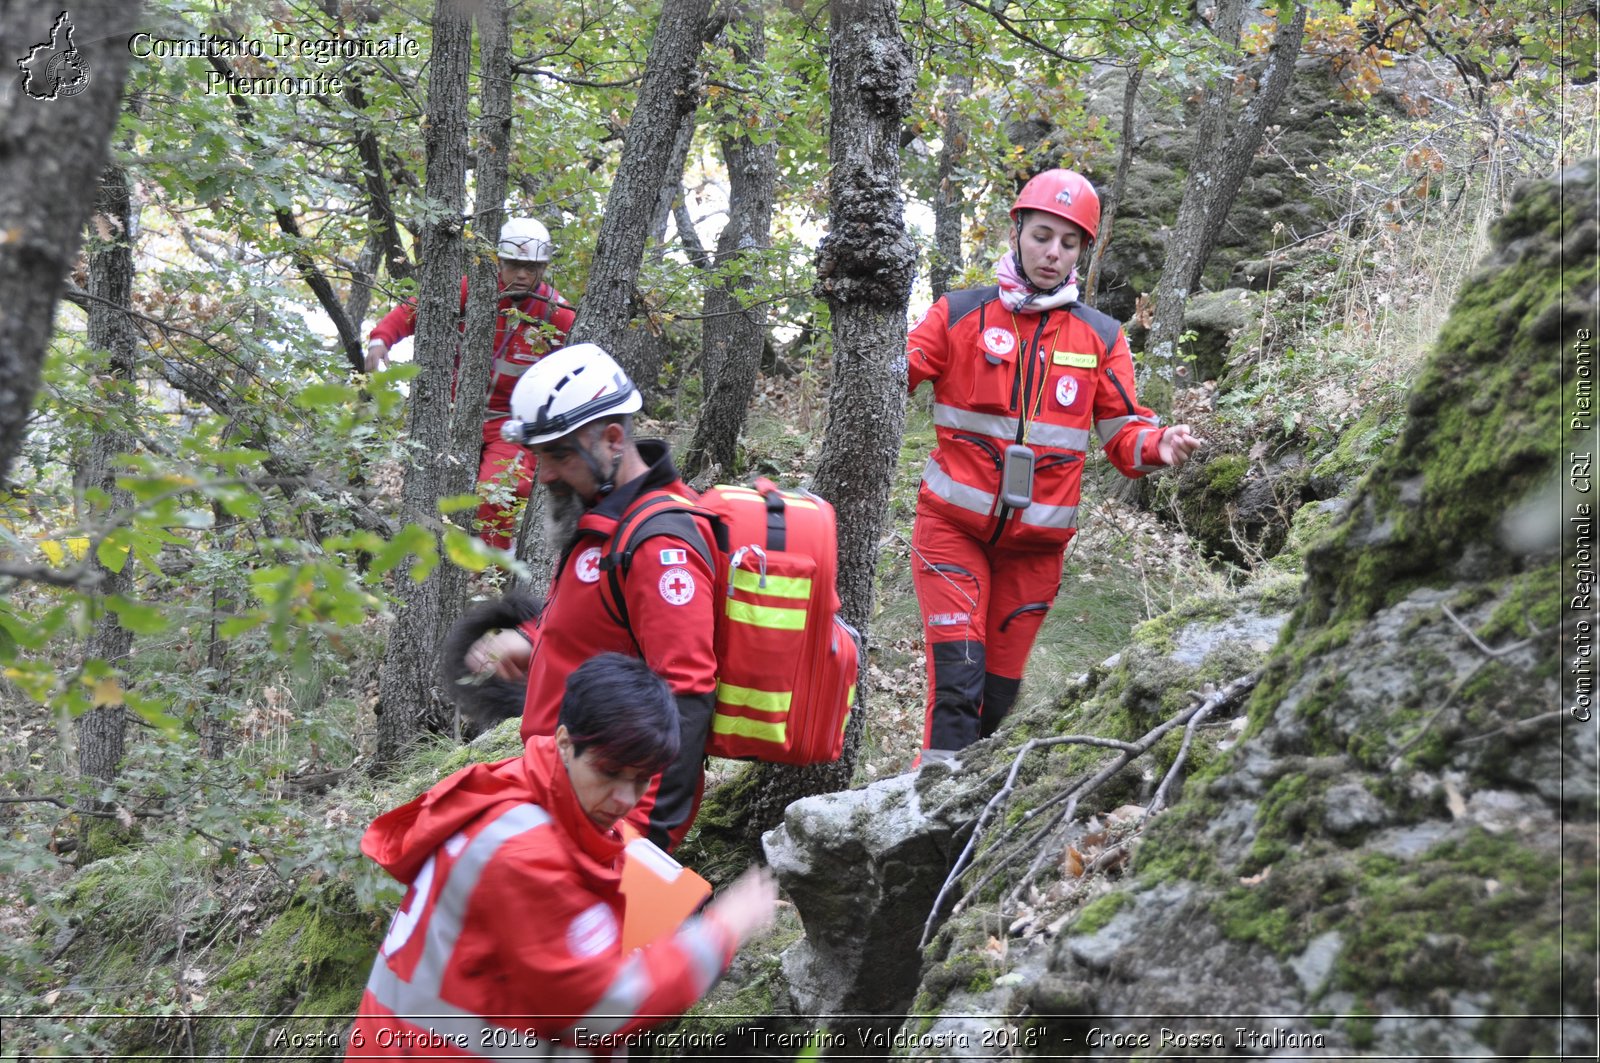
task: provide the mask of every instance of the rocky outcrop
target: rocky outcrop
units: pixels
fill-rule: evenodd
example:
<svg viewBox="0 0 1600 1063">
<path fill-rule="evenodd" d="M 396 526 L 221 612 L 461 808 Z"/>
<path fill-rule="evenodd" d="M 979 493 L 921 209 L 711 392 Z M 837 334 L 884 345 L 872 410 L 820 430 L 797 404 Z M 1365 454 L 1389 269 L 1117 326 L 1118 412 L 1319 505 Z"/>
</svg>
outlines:
<svg viewBox="0 0 1600 1063">
<path fill-rule="evenodd" d="M 1596 315 L 1595 165 L 1520 190 L 1493 237 L 1494 255 L 1468 284 L 1411 399 L 1406 427 L 1344 506 L 1305 508 L 1321 535 L 1306 553 L 1304 589 L 1290 581 L 1293 614 L 1268 652 L 1285 604 L 1285 577 L 1236 601 L 1206 600 L 1141 628 L 1132 647 L 1057 702 L 968 750 L 958 771 L 890 781 L 871 797 L 835 795 L 801 803 L 767 844 L 805 923 L 807 939 L 785 964 L 813 987 L 802 999 L 843 1011 L 898 1006 L 908 978 L 893 950 L 914 948 L 930 886 L 961 847 L 1024 739 L 1075 732 L 1130 740 L 1192 699 L 1197 690 L 1260 666 L 1260 681 L 1241 718 L 1192 742 L 1188 785 L 1140 831 L 1120 806 L 1146 804 L 1179 753 L 1176 732 L 1077 808 L 1076 823 L 1036 836 L 1029 829 L 1105 752 L 1066 744 L 1035 752 L 952 899 L 960 901 L 928 948 L 896 1054 L 926 1058 L 982 1056 L 991 1047 L 1074 1055 L 1351 1055 L 1374 1058 L 1594 1053 L 1597 732 L 1556 712 L 1560 562 L 1550 535 L 1506 534 L 1506 514 L 1543 495 L 1556 466 L 1562 338 Z M 841 912 L 837 894 L 819 887 L 829 875 L 862 885 Z M 843 939 L 864 931 L 871 944 L 850 956 Z M 1019 839 L 1035 849 L 1004 865 Z"/>
</svg>

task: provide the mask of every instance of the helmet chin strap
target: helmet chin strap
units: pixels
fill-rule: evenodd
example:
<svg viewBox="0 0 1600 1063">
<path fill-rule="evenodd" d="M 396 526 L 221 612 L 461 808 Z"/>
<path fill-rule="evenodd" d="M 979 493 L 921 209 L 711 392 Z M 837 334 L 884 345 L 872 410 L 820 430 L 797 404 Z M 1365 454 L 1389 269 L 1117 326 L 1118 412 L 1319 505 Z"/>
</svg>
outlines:
<svg viewBox="0 0 1600 1063">
<path fill-rule="evenodd" d="M 620 467 L 622 458 L 620 454 L 615 455 L 609 472 L 602 472 L 599 461 L 588 448 L 582 448 L 581 452 L 588 467 L 597 485 L 596 496 L 596 502 L 608 496 L 615 488 L 615 478 Z"/>
</svg>

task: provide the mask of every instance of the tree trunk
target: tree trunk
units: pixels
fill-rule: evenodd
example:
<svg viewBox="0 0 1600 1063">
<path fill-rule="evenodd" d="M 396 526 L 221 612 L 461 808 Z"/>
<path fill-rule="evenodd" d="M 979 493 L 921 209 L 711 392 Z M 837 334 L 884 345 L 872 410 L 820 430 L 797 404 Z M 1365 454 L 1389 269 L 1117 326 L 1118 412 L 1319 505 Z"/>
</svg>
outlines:
<svg viewBox="0 0 1600 1063">
<path fill-rule="evenodd" d="M 825 439 L 812 489 L 832 503 L 839 517 L 839 584 L 843 615 L 866 639 L 874 601 L 874 575 L 905 418 L 906 389 L 905 312 L 915 268 L 915 249 L 904 227 L 898 149 L 901 123 L 909 108 L 915 73 L 891 0 L 837 0 L 831 7 L 829 76 L 831 100 L 830 163 L 830 231 L 817 250 L 817 294 L 831 305 L 834 350 Z M 802 796 L 847 788 L 853 774 L 870 699 L 864 660 L 856 705 L 847 727 L 843 755 L 837 763 L 804 768 L 759 763 L 739 785 L 748 803 L 742 811 L 741 841 L 756 846 L 761 833 L 777 823 L 788 804 Z"/>
<path fill-rule="evenodd" d="M 1304 33 L 1307 9 L 1297 3 L 1289 22 L 1280 22 L 1257 91 L 1236 121 L 1229 122 L 1234 85 L 1231 67 L 1208 85 L 1202 102 L 1191 166 L 1154 297 L 1154 318 L 1144 350 L 1153 372 L 1142 388 L 1142 401 L 1165 415 L 1171 408 L 1186 303 L 1195 289 L 1275 109 L 1288 90 Z M 1219 6 L 1212 30 L 1227 49 L 1237 48 L 1246 0 L 1227 0 Z"/>
<path fill-rule="evenodd" d="M 703 300 L 702 365 L 705 397 L 696 434 L 681 466 L 688 477 L 710 466 L 720 478 L 732 478 L 737 468 L 737 442 L 744 426 L 759 370 L 768 318 L 766 303 L 744 306 L 740 295 L 756 286 L 762 251 L 770 244 L 771 222 L 777 178 L 776 142 L 757 143 L 747 136 L 723 136 L 721 143 L 730 183 L 729 217 L 717 241 L 716 277 L 708 286 Z M 748 34 L 748 43 L 736 39 L 732 48 L 734 61 L 742 69 L 759 69 L 766 61 L 765 20 L 758 6 L 747 7 L 735 25 Z"/>
<path fill-rule="evenodd" d="M 1123 116 L 1118 163 L 1110 190 L 1101 190 L 1102 214 L 1087 274 L 1081 289 L 1081 300 L 1092 306 L 1100 277 L 1103 254 L 1111 239 L 1117 214 L 1126 189 L 1127 178 L 1135 148 L 1135 112 L 1137 93 L 1144 71 L 1144 67 L 1136 65 L 1128 70 L 1123 99 Z"/>
<path fill-rule="evenodd" d="M 127 173 L 116 165 L 106 165 L 102 174 L 92 222 L 96 230 L 90 251 L 88 286 L 91 297 L 86 334 L 90 347 L 109 352 L 105 373 L 96 375 L 101 411 L 78 475 L 81 486 L 108 494 L 110 510 L 132 506 L 132 495 L 116 486 L 115 457 L 132 449 L 135 411 L 134 377 L 138 339 L 126 315 L 131 303 L 133 271 L 131 198 Z M 80 774 L 104 785 L 117 779 L 125 748 L 126 712 L 120 696 L 96 698 L 98 705 L 79 719 L 78 760 Z M 125 667 L 133 636 L 104 605 L 104 596 L 127 594 L 132 584 L 133 563 L 130 558 L 114 573 L 94 558 L 92 562 L 102 577 L 94 604 L 96 614 L 84 648 L 84 660 L 101 662 L 113 669 Z M 107 517 L 108 506 L 86 506 L 85 526 L 92 526 Z"/>
<path fill-rule="evenodd" d="M 664 0 L 636 104 L 628 126 L 616 176 L 609 195 L 585 289 L 568 343 L 592 342 L 613 353 L 636 383 L 648 392 L 654 385 L 654 376 L 636 362 L 635 345 L 624 340 L 636 309 L 635 287 L 648 234 L 671 161 L 673 148 L 684 115 L 695 108 L 699 96 L 695 74 L 711 0 Z"/>
<path fill-rule="evenodd" d="M 930 283 L 935 301 L 950 290 L 955 278 L 963 268 L 962 237 L 964 214 L 963 187 L 953 171 L 967 151 L 967 135 L 959 108 L 960 102 L 972 95 L 973 78 L 968 72 L 955 72 L 950 75 L 944 102 L 945 119 L 938 165 L 937 183 L 932 200 L 935 226 L 933 252 L 930 263 Z"/>
<path fill-rule="evenodd" d="M 79 52 L 84 66 L 58 66 L 57 75 L 87 71 L 87 80 L 74 96 L 75 80 L 50 82 L 50 59 L 63 53 L 63 46 L 31 53 L 33 46 L 51 43 L 59 9 L 33 4 L 0 5 L 0 54 L 11 67 L 5 94 L 0 94 L 0 234 L 0 303 L 6 310 L 0 317 L 0 484 L 7 482 L 10 466 L 22 442 L 51 332 L 56 303 L 75 260 L 120 107 L 122 89 L 131 56 L 121 31 L 134 32 L 141 17 L 141 3 L 118 0 L 90 0 L 71 6 L 72 44 Z M 25 92 L 14 65 L 26 58 L 30 81 Z M 37 99 L 31 94 L 51 95 L 56 99 Z"/>
<path fill-rule="evenodd" d="M 412 387 L 407 432 L 414 451 L 402 492 L 402 520 L 432 527 L 441 526 L 436 500 L 473 491 L 493 339 L 483 340 L 483 299 L 494 305 L 495 286 L 473 285 L 470 309 L 473 331 L 464 344 L 458 333 L 462 268 L 471 31 L 470 16 L 459 0 L 435 0 L 430 77 L 424 135 L 426 154 L 426 194 L 432 208 L 422 232 L 417 325 L 414 343 L 421 370 Z M 379 676 L 376 771 L 389 771 L 424 730 L 442 730 L 455 714 L 434 688 L 434 653 L 452 612 L 458 611 L 465 592 L 465 572 L 442 561 L 423 582 L 400 581 L 399 604 Z M 473 436 L 464 421 L 476 417 L 479 433 Z M 456 388 L 462 402 L 451 402 L 452 381 Z"/>
</svg>

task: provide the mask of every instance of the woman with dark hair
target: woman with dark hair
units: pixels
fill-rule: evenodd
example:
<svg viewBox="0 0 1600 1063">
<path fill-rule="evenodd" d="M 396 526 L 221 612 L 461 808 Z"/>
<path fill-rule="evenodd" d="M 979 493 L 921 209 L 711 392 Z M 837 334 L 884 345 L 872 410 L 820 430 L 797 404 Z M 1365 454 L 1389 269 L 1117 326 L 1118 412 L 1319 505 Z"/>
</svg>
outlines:
<svg viewBox="0 0 1600 1063">
<path fill-rule="evenodd" d="M 583 1048 L 602 1057 L 639 1041 L 640 1032 L 694 1005 L 724 973 L 738 947 L 771 920 L 777 889 L 769 872 L 753 867 L 696 916 L 638 948 L 624 947 L 635 917 L 659 899 L 624 886 L 624 866 L 635 860 L 651 869 L 645 879 L 660 897 L 680 895 L 682 867 L 643 838 L 630 838 L 616 827 L 678 750 L 677 707 L 669 686 L 639 659 L 605 653 L 579 666 L 568 679 L 555 735 L 531 738 L 522 757 L 464 768 L 412 802 L 375 820 L 363 839 L 362 850 L 410 888 L 381 946 L 348 1042 L 349 1057 L 561 1055 Z"/>
</svg>

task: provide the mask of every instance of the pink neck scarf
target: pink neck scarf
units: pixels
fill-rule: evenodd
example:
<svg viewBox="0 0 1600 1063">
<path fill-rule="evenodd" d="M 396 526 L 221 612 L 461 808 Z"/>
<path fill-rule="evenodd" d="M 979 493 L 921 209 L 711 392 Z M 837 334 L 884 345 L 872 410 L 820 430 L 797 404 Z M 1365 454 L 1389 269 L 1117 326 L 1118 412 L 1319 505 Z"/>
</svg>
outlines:
<svg viewBox="0 0 1600 1063">
<path fill-rule="evenodd" d="M 1063 283 L 1051 292 L 1044 292 L 1034 287 L 1026 280 L 1017 264 L 1014 253 L 1009 250 L 997 264 L 996 273 L 1000 299 L 1011 312 L 1028 311 L 1041 311 L 1053 309 L 1078 301 L 1077 272 L 1075 267 Z"/>
</svg>

